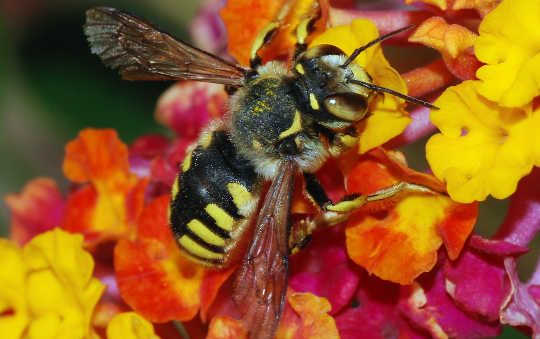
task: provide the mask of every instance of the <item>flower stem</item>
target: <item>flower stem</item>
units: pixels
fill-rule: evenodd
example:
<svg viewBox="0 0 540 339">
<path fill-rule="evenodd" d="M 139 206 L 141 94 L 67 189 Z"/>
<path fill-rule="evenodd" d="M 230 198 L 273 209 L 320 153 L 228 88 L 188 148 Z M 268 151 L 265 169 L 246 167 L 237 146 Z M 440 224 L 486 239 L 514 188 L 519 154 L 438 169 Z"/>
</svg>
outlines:
<svg viewBox="0 0 540 339">
<path fill-rule="evenodd" d="M 455 78 L 447 68 L 442 58 L 441 58 L 428 65 L 420 67 L 402 75 L 403 78 L 407 84 L 408 90 L 408 95 L 416 97 L 420 97 L 439 89 L 451 83 Z"/>
</svg>

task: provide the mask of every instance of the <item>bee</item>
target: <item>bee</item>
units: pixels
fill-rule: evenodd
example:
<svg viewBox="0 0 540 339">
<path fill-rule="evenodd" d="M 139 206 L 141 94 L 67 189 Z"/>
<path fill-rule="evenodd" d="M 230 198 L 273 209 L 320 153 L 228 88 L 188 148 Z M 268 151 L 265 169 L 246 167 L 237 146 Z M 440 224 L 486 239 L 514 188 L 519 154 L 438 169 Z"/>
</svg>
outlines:
<svg viewBox="0 0 540 339">
<path fill-rule="evenodd" d="M 323 45 L 307 48 L 306 38 L 318 15 L 313 15 L 301 21 L 296 31 L 297 42 L 290 69 L 285 62 L 273 61 L 262 64 L 258 52 L 272 37 L 278 24 L 274 21 L 258 34 L 252 49 L 249 69 L 235 64 L 190 45 L 155 27 L 139 18 L 116 9 L 100 7 L 87 10 L 84 28 L 93 53 L 97 54 L 107 66 L 118 70 L 123 78 L 129 80 L 198 80 L 225 85 L 230 95 L 227 118 L 213 123 L 201 134 L 197 145 L 179 166 L 179 173 L 172 188 L 169 215 L 170 227 L 183 253 L 192 259 L 210 267 L 221 268 L 241 261 L 242 265 L 234 279 L 233 298 L 251 338 L 273 338 L 284 306 L 287 284 L 289 254 L 304 246 L 312 232 L 322 224 L 331 225 L 344 221 L 352 211 L 368 201 L 384 199 L 406 189 L 423 189 L 410 184 L 401 183 L 368 196 L 351 195 L 336 204 L 330 200 L 314 174 L 328 159 L 339 155 L 354 146 L 357 135 L 355 125 L 367 115 L 370 101 L 380 92 L 385 92 L 434 109 L 430 103 L 375 85 L 367 72 L 353 61 L 364 50 L 387 38 L 410 28 L 406 27 L 383 36 L 357 49 L 349 56 L 335 46 Z M 290 210 L 296 174 L 303 175 L 308 194 L 321 209 L 321 215 L 311 220 L 304 220 L 298 229 L 291 230 Z"/>
</svg>

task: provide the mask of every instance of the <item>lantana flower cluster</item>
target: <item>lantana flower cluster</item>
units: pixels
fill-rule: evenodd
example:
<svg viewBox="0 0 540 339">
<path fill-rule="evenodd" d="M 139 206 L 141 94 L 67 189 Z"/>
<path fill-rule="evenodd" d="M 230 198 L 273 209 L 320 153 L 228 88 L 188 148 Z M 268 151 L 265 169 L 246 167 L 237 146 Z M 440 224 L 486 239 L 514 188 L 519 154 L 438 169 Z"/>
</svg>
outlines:
<svg viewBox="0 0 540 339">
<path fill-rule="evenodd" d="M 540 225 L 540 139 L 540 34 L 536 26 L 540 19 L 540 2 L 527 0 L 424 0 L 407 7 L 397 0 L 393 9 L 360 11 L 352 1 L 295 0 L 289 8 L 275 37 L 261 50 L 262 62 L 275 59 L 290 62 L 294 44 L 294 27 L 313 8 L 321 11 L 308 44 L 333 44 L 348 54 L 381 35 L 410 24 L 417 25 L 411 32 L 394 37 L 383 43 L 433 48 L 441 54 L 437 60 L 400 75 L 386 60 L 379 44 L 368 49 L 355 60 L 372 76 L 374 84 L 430 100 L 441 110 L 415 107 L 390 94 L 380 94 L 371 103 L 369 116 L 356 126 L 360 136 L 357 148 L 329 161 L 315 174 L 334 202 L 352 193 L 369 194 L 402 181 L 428 187 L 431 192 L 406 194 L 360 207 L 347 222 L 315 233 L 309 245 L 290 258 L 288 293 L 276 338 L 481 338 L 497 336 L 503 324 L 513 325 L 535 338 L 540 338 L 540 264 L 528 282 L 519 281 L 516 265 Z M 238 266 L 220 270 L 208 269 L 184 257 L 169 229 L 167 215 L 171 186 L 186 154 L 196 142 L 199 131 L 211 121 L 225 116 L 228 96 L 221 85 L 185 81 L 174 84 L 157 102 L 156 120 L 173 130 L 174 138 L 146 134 L 127 146 L 114 130 L 87 128 L 66 145 L 62 171 L 72 184 L 68 192 L 61 192 L 53 179 L 35 178 L 19 193 L 6 196 L 12 218 L 10 239 L 0 239 L 0 332 L 4 338 L 181 338 L 182 332 L 192 338 L 247 338 L 247 329 L 243 327 L 231 297 L 231 278 Z M 200 47 L 246 65 L 255 34 L 276 17 L 287 1 L 239 0 L 205 2 L 192 27 Z M 488 239 L 474 233 L 479 206 L 489 196 L 511 200 L 508 211 L 496 234 Z M 410 169 L 403 154 L 393 149 L 430 135 L 425 152 L 432 172 L 426 173 Z M 297 177 L 291 213 L 293 221 L 313 217 L 322 212 L 306 196 L 302 176 Z M 222 40 L 228 34 L 228 53 Z"/>
</svg>

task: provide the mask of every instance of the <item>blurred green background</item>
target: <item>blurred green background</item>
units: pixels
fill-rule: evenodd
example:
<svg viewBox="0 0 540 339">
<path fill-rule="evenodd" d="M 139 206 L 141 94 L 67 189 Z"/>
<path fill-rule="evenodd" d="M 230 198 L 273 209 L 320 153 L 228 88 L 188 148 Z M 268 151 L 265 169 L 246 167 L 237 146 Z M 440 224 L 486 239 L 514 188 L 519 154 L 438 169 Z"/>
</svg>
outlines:
<svg viewBox="0 0 540 339">
<path fill-rule="evenodd" d="M 149 132 L 170 133 L 154 121 L 153 112 L 157 98 L 172 83 L 122 81 L 116 72 L 105 68 L 96 56 L 91 54 L 82 31 L 85 9 L 95 6 L 107 6 L 119 8 L 138 15 L 185 40 L 190 41 L 188 30 L 190 19 L 195 15 L 199 1 L 195 0 L 125 1 L 117 0 L 87 1 L 49 0 L 0 0 L 0 113 L 0 198 L 11 192 L 20 192 L 27 181 L 38 176 L 52 177 L 65 193 L 68 184 L 61 171 L 64 145 L 75 137 L 80 130 L 86 127 L 110 127 L 116 129 L 124 142 L 129 143 L 139 136 Z M 488 236 L 493 234 L 504 216 L 507 208 L 507 201 L 490 200 L 482 205 L 477 231 Z M 421 59 L 412 49 L 395 51 L 389 49 L 386 53 L 392 63 L 401 71 L 406 71 L 426 62 L 437 55 L 430 51 Z M 424 140 L 403 148 L 413 168 L 426 169 L 423 150 Z M 540 246 L 534 246 L 534 250 L 520 263 L 522 278 L 527 277 L 534 269 Z M 0 206 L 0 236 L 7 236 L 9 228 L 9 213 L 2 199 Z M 508 338 L 524 337 L 513 330 L 507 329 L 503 337 Z"/>
<path fill-rule="evenodd" d="M 168 132 L 154 121 L 153 113 L 157 97 L 172 84 L 168 82 L 130 82 L 121 80 L 116 72 L 104 67 L 97 56 L 91 54 L 82 30 L 85 9 L 95 6 L 107 6 L 119 8 L 142 16 L 181 38 L 189 40 L 188 25 L 198 6 L 197 0 L 125 1 L 113 0 L 83 1 L 1 0 L 0 25 L 0 157 L 0 196 L 4 197 L 8 192 L 19 192 L 28 180 L 40 176 L 54 177 L 65 193 L 67 182 L 61 171 L 64 146 L 68 141 L 74 139 L 79 131 L 86 127 L 115 127 L 123 141 L 129 143 L 138 136 L 151 132 Z M 2 198 L 0 205 L 0 235 L 7 235 L 9 221 L 8 211 Z"/>
</svg>

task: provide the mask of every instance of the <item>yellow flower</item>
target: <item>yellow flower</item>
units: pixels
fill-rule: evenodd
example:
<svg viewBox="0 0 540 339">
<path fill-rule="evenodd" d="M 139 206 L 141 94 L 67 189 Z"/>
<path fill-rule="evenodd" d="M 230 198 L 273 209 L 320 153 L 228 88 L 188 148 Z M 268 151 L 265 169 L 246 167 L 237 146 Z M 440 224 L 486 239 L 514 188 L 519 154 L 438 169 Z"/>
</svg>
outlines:
<svg viewBox="0 0 540 339">
<path fill-rule="evenodd" d="M 447 182 L 447 189 L 451 197 L 458 202 L 469 202 L 477 200 L 483 200 L 490 194 L 499 199 L 506 198 L 515 191 L 519 179 L 528 174 L 534 165 L 540 165 L 540 108 L 533 112 L 531 104 L 521 108 L 506 108 L 486 99 L 479 94 L 479 87 L 482 86 L 479 81 L 466 81 L 456 86 L 448 88 L 434 104 L 442 109 L 431 112 L 431 120 L 442 132 L 431 137 L 426 146 L 427 158 L 435 176 Z"/>
<path fill-rule="evenodd" d="M 0 272 L 0 331 L 5 339 L 19 338 L 24 330 L 28 321 L 28 310 L 25 299 L 24 279 L 25 281 L 24 267 L 21 249 L 15 244 L 5 239 L 0 239 L 0 261 L 2 265 Z"/>
<path fill-rule="evenodd" d="M 401 133 L 411 121 L 411 119 L 405 109 L 406 104 L 404 100 L 385 93 L 380 95 L 372 101 L 369 109 L 370 115 L 360 123 L 359 151 L 363 153 L 382 144 Z M 358 19 L 353 21 L 349 26 L 341 26 L 330 28 L 313 40 L 309 47 L 324 44 L 328 44 L 336 46 L 349 55 L 356 49 L 367 44 L 379 36 L 376 26 L 369 20 Z M 355 62 L 363 67 L 373 79 L 376 85 L 389 88 L 407 95 L 407 88 L 404 81 L 396 70 L 392 68 L 384 56 L 380 44 L 367 49 L 356 58 Z"/>
<path fill-rule="evenodd" d="M 155 335 L 153 327 L 151 323 L 136 313 L 134 312 L 127 312 L 118 314 L 112 319 L 107 328 L 107 339 L 159 339 L 158 335 Z"/>
<path fill-rule="evenodd" d="M 0 239 L 0 258 L 2 265 L 0 272 L 0 314 L 0 332 L 3 338 L 52 338 L 59 339 L 92 338 L 97 337 L 90 325 L 93 310 L 105 287 L 98 279 L 92 277 L 94 263 L 91 255 L 82 248 L 83 236 L 68 233 L 59 229 L 56 229 L 34 237 L 23 249 L 5 239 Z"/>
<path fill-rule="evenodd" d="M 498 102 L 501 106 L 510 107 L 518 107 L 529 103 L 532 99 L 540 94 L 540 31 L 537 26 L 540 21 L 540 1 L 528 0 L 505 0 L 486 16 L 479 27 L 479 37 L 475 44 L 475 53 L 478 59 L 487 64 L 477 70 L 477 77 L 483 81 L 478 88 L 479 93 L 490 100 Z"/>
</svg>

